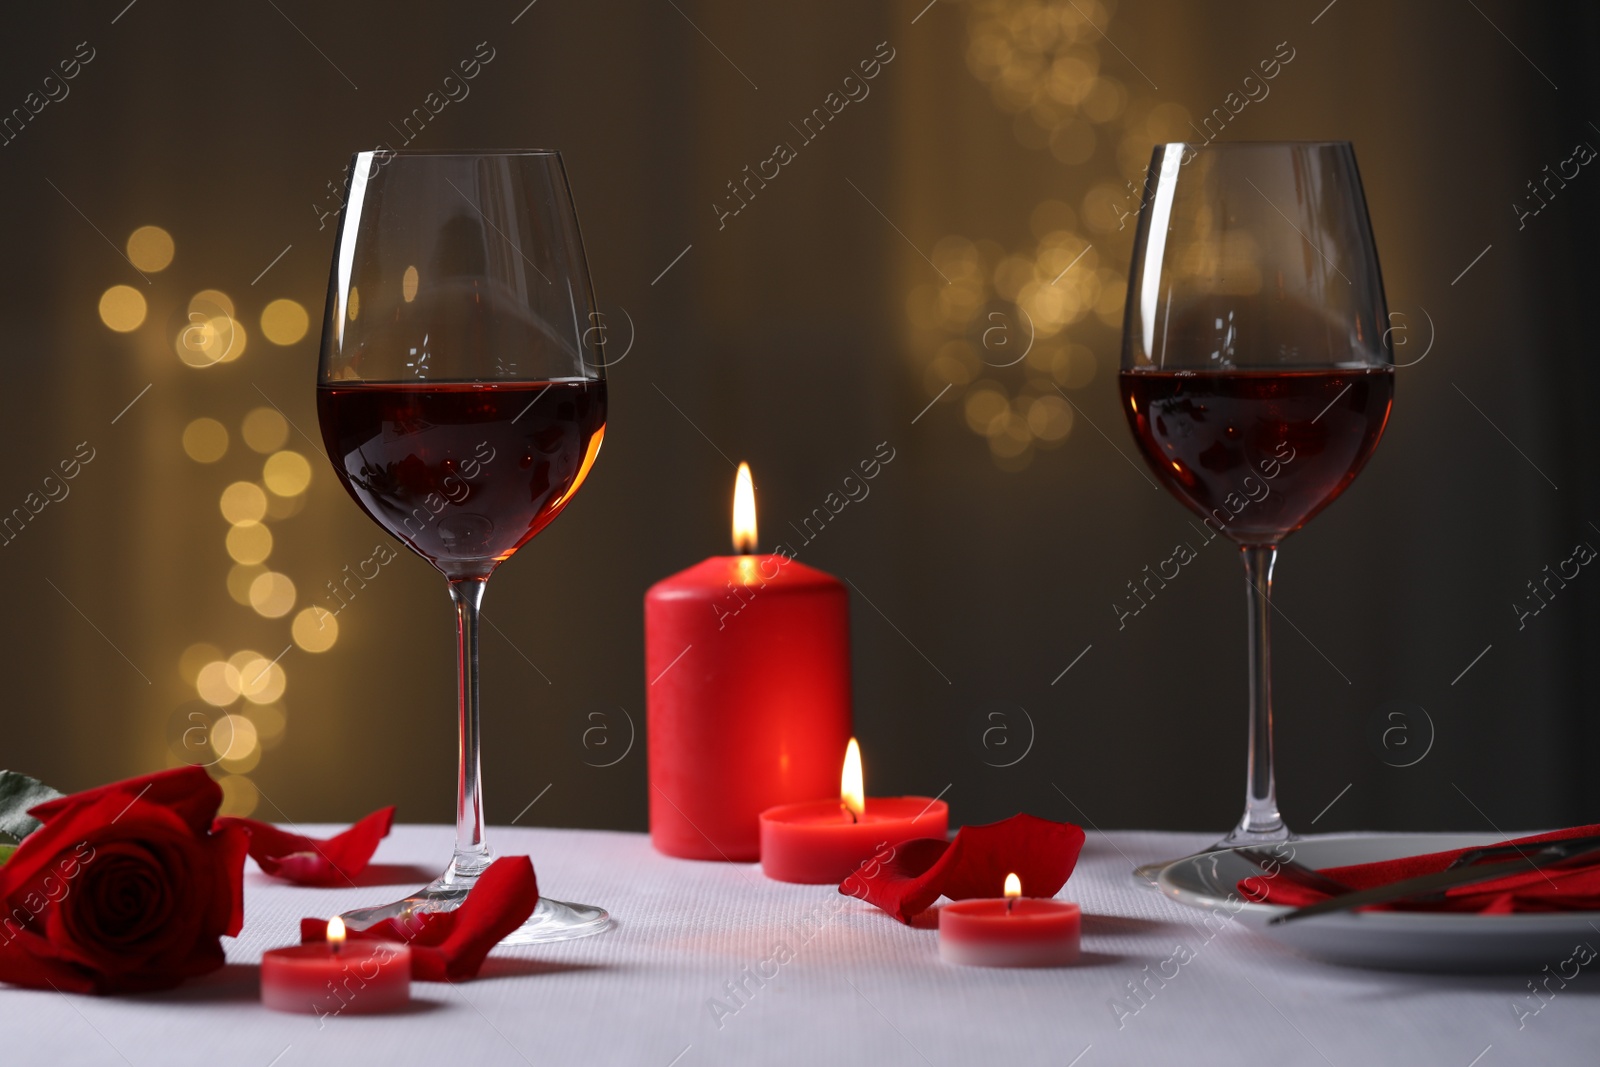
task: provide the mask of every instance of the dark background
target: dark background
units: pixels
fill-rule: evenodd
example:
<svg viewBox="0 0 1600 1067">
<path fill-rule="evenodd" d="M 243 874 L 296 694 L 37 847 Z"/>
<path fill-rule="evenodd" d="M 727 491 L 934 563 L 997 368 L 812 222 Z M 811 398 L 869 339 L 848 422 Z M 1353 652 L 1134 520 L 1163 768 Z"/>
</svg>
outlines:
<svg viewBox="0 0 1600 1067">
<path fill-rule="evenodd" d="M 0 368 L 0 512 L 18 505 L 85 439 L 96 459 L 0 553 L 9 604 L 1 762 L 72 790 L 171 764 L 195 691 L 178 662 L 193 643 L 277 655 L 293 615 L 268 620 L 228 596 L 221 490 L 262 475 L 238 428 L 248 411 L 273 404 L 314 438 L 315 333 L 283 347 L 261 336 L 266 303 L 292 298 L 320 322 L 333 229 L 318 222 L 350 152 L 378 144 L 483 41 L 495 58 L 413 141 L 413 148 L 558 147 L 566 154 L 600 303 L 636 337 L 613 371 L 606 450 L 577 503 L 495 578 L 485 606 L 485 762 L 490 822 L 645 828 L 641 595 L 650 583 L 726 547 L 731 458 L 753 462 L 770 537 L 821 503 L 855 464 L 889 441 L 897 457 L 802 557 L 852 581 L 857 725 L 873 794 L 946 792 L 957 822 L 987 821 L 1020 810 L 1102 826 L 1223 830 L 1238 815 L 1244 766 L 1244 609 L 1238 564 L 1218 542 L 1119 632 L 1112 603 L 1186 533 L 1187 512 L 1142 477 L 1115 396 L 1120 292 L 1132 229 L 1106 213 L 1159 139 L 1181 139 L 1285 41 L 1295 58 L 1226 128 L 1230 139 L 1349 139 L 1357 145 L 1403 363 L 1393 421 L 1372 463 L 1344 499 L 1286 545 L 1278 570 L 1277 683 L 1281 803 L 1298 830 L 1527 828 L 1600 819 L 1594 644 L 1600 633 L 1600 577 L 1585 570 L 1520 631 L 1513 601 L 1582 542 L 1600 545 L 1591 435 L 1598 173 L 1588 166 L 1520 229 L 1513 204 L 1581 141 L 1600 146 L 1591 8 L 1458 2 L 1134 3 L 750 4 L 703 0 L 438 4 L 111 2 L 14 11 L 0 40 L 0 110 L 19 106 L 85 40 L 96 57 L 0 151 L 0 308 L 8 341 Z M 438 574 L 403 555 L 342 612 L 333 649 L 284 655 L 283 737 L 233 768 L 229 806 L 275 820 L 344 820 L 394 801 L 404 821 L 449 821 L 454 771 L 452 616 Z M 1033 257 L 1051 228 L 1093 244 L 1070 281 L 1102 301 L 1014 368 L 983 366 L 985 327 L 1018 319 L 991 281 L 1001 256 Z M 277 545 L 268 564 L 297 583 L 299 611 L 384 537 L 342 494 L 310 439 L 289 433 L 315 473 L 299 514 L 268 521 Z M 714 202 L 885 40 L 895 59 L 749 206 L 719 229 Z M 229 293 L 248 346 L 239 360 L 195 369 L 173 347 L 190 296 L 205 287 Z M 1055 380 L 1078 409 L 1064 441 L 1034 441 L 1018 427 Z M 143 224 L 169 231 L 177 257 L 146 284 L 121 251 Z M 150 305 L 139 330 L 111 332 L 95 310 L 112 285 L 137 286 Z M 218 463 L 194 463 L 180 439 L 199 416 L 224 422 L 233 442 Z M 1097 69 L 1095 120 L 1046 94 L 1055 69 L 1072 96 Z M 994 394 L 1018 401 L 1017 418 L 991 418 Z"/>
</svg>

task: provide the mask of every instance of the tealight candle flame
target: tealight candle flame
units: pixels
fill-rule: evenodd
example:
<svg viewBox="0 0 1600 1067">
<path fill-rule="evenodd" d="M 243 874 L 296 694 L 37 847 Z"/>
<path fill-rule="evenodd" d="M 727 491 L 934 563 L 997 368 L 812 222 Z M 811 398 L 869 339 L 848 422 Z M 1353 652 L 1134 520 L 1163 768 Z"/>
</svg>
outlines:
<svg viewBox="0 0 1600 1067">
<path fill-rule="evenodd" d="M 732 514 L 732 540 L 735 553 L 745 555 L 756 553 L 758 546 L 757 523 L 753 482 L 748 463 L 741 462 L 737 471 Z"/>
<path fill-rule="evenodd" d="M 1004 882 L 1003 894 L 1007 904 L 1007 913 L 1009 914 L 1015 902 L 1021 895 L 1021 881 L 1015 873 L 1008 873 Z"/>
<path fill-rule="evenodd" d="M 865 799 L 864 778 L 859 745 L 855 739 L 851 738 L 848 745 L 841 776 L 841 802 L 851 815 L 853 821 L 858 821 L 864 814 Z"/>
<path fill-rule="evenodd" d="M 338 916 L 334 916 L 327 922 L 326 940 L 332 952 L 337 953 L 341 951 L 346 939 L 346 928 L 342 919 Z"/>
</svg>

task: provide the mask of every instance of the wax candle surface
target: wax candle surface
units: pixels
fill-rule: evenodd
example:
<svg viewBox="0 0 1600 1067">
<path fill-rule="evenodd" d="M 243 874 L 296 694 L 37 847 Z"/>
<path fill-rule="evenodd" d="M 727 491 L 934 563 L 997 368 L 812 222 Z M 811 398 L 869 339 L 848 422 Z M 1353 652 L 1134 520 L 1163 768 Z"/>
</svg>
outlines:
<svg viewBox="0 0 1600 1067">
<path fill-rule="evenodd" d="M 411 949 L 403 943 L 378 941 L 347 941 L 337 953 L 325 942 L 305 944 L 264 952 L 261 964 L 261 999 L 264 1006 L 277 1011 L 315 1014 L 319 1016 L 378 1013 L 405 1007 L 410 1001 Z"/>
<path fill-rule="evenodd" d="M 645 596 L 646 664 L 651 837 L 657 850 L 676 857 L 750 862 L 760 857 L 759 814 L 773 806 L 837 793 L 840 765 L 851 730 L 848 592 L 835 578 L 783 556 L 717 556 L 654 585 Z"/>
<path fill-rule="evenodd" d="M 854 822 L 840 800 L 818 800 L 774 807 L 761 814 L 761 861 L 763 873 L 776 880 L 804 884 L 839 884 L 884 845 L 892 846 L 913 838 L 945 838 L 948 826 L 948 805 L 938 799 L 914 797 L 866 798 L 864 813 Z"/>
<path fill-rule="evenodd" d="M 1012 901 L 1008 912 L 1006 899 L 977 899 L 949 902 L 939 909 L 939 950 L 941 958 L 951 963 L 999 967 L 1043 967 L 1069 965 L 1078 961 L 1080 949 L 1081 917 L 1079 905 L 1070 902 L 1021 897 Z"/>
</svg>

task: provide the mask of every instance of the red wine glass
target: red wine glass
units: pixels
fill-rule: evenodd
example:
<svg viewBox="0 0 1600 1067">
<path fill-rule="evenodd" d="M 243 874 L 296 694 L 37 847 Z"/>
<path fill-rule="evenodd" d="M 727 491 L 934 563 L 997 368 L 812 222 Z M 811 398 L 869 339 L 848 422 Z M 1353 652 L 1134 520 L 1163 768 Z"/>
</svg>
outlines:
<svg viewBox="0 0 1600 1067">
<path fill-rule="evenodd" d="M 1293 838 L 1279 811 L 1273 766 L 1270 627 L 1273 571 L 1280 542 L 1325 508 L 1347 488 L 1374 451 L 1391 410 L 1394 372 L 1384 291 L 1353 148 L 1346 142 L 1222 142 L 1199 147 L 1176 142 L 1155 147 L 1135 239 L 1126 308 L 1120 384 L 1125 413 L 1146 461 L 1168 490 L 1200 518 L 1205 539 L 1221 536 L 1239 545 L 1245 566 L 1249 641 L 1249 735 L 1246 806 L 1239 824 L 1214 849 L 1276 842 Z M 1164 864 L 1152 864 L 1136 872 L 1147 879 Z"/>
<path fill-rule="evenodd" d="M 480 763 L 478 644 L 480 607 L 489 575 L 565 509 L 591 470 L 604 436 L 607 402 L 600 331 L 592 329 L 594 302 L 577 221 L 561 157 L 554 151 L 491 153 L 362 152 L 353 157 L 334 256 L 323 330 L 317 401 L 322 437 L 338 478 L 366 515 L 445 575 L 457 615 L 459 745 L 456 850 L 442 876 L 402 901 L 345 915 L 352 927 L 457 907 L 494 857 L 485 840 Z M 583 936 L 609 927 L 605 910 L 542 898 L 534 915 L 501 943 L 522 944 Z"/>
</svg>

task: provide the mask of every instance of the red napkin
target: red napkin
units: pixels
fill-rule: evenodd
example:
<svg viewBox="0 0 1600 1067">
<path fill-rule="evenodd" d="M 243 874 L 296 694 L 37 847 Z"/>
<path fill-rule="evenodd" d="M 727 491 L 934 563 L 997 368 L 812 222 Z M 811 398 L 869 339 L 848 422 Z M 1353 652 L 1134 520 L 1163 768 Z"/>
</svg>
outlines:
<svg viewBox="0 0 1600 1067">
<path fill-rule="evenodd" d="M 245 818 L 225 817 L 215 820 L 214 829 L 239 825 L 249 833 L 249 854 L 266 874 L 303 885 L 335 885 L 349 881 L 366 868 L 380 840 L 388 835 L 396 808 L 390 806 L 373 812 L 333 838 L 322 840 L 284 831 L 271 824 Z"/>
<path fill-rule="evenodd" d="M 1586 866 L 1567 870 L 1528 870 L 1491 881 L 1447 890 L 1443 899 L 1370 905 L 1372 909 L 1495 913 L 1538 912 L 1600 909 L 1600 861 Z M 1364 889 L 1442 870 L 1469 848 L 1324 870 L 1320 872 L 1354 889 Z M 1263 874 L 1240 880 L 1238 890 L 1250 901 L 1296 907 L 1326 899 L 1327 894 Z M 1480 848 L 1506 844 L 1529 845 L 1529 855 L 1542 843 L 1573 837 L 1600 834 L 1600 823 L 1504 841 L 1487 842 Z"/>
<path fill-rule="evenodd" d="M 452 911 L 425 913 L 408 921 L 388 919 L 362 930 L 347 930 L 348 939 L 398 941 L 412 946 L 412 978 L 423 981 L 459 981 L 475 977 L 492 947 L 531 917 L 539 898 L 534 869 L 528 856 L 499 857 L 484 871 L 459 907 Z M 327 919 L 304 918 L 301 925 L 302 943 L 314 943 L 326 940 Z"/>
<path fill-rule="evenodd" d="M 917 839 L 889 847 L 864 863 L 839 886 L 840 892 L 866 900 L 907 924 L 942 895 L 955 899 L 1002 896 L 1007 873 L 1017 874 L 1025 896 L 1053 897 L 1070 877 L 1086 837 L 1077 825 L 1054 822 L 1022 813 L 995 823 L 959 828 L 953 840 Z"/>
</svg>

